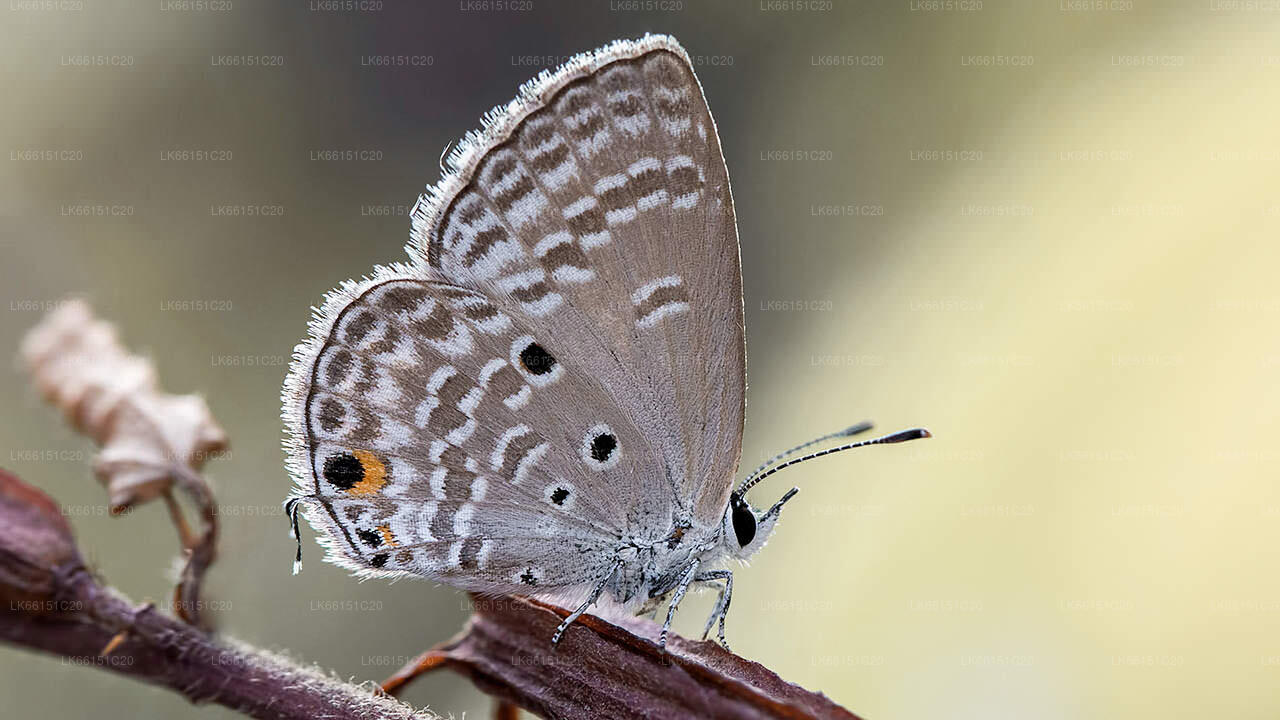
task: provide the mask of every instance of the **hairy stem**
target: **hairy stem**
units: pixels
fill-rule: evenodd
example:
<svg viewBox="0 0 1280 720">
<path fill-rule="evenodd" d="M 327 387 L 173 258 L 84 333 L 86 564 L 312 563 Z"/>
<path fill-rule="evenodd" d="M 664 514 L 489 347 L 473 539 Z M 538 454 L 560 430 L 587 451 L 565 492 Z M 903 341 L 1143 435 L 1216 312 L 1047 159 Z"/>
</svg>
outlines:
<svg viewBox="0 0 1280 720">
<path fill-rule="evenodd" d="M 349 684 L 284 657 L 238 643 L 225 642 L 147 605 L 136 606 L 110 588 L 102 587 L 79 564 L 57 569 L 55 583 L 57 600 L 46 605 L 57 612 L 36 614 L 11 610 L 0 612 L 0 640 L 61 656 L 69 664 L 88 665 L 172 689 L 195 703 L 217 703 L 255 718 L 287 720 L 391 718 L 435 718 L 376 692 L 373 688 Z M 102 651 L 112 645 L 109 655 Z"/>
</svg>

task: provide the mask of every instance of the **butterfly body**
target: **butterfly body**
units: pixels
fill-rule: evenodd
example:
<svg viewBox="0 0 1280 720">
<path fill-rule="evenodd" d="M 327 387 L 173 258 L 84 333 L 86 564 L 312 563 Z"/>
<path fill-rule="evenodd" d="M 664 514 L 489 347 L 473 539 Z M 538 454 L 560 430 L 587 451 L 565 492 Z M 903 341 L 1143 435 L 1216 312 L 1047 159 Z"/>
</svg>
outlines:
<svg viewBox="0 0 1280 720">
<path fill-rule="evenodd" d="M 408 262 L 381 267 L 332 291 L 314 315 L 308 338 L 297 347 L 283 394 L 288 464 L 297 484 L 287 506 L 315 526 L 330 560 L 363 576 L 416 576 L 487 594 L 512 593 L 580 602 L 566 625 L 599 600 L 637 611 L 671 595 L 671 614 L 689 586 L 722 583 L 713 621 L 727 612 L 732 582 L 726 563 L 747 558 L 767 542 L 782 503 L 761 514 L 731 492 L 741 448 L 745 399 L 745 335 L 737 232 L 729 181 L 714 123 L 686 52 L 669 36 L 648 36 L 586 53 L 528 83 L 513 102 L 495 109 L 449 156 L 444 177 L 414 206 Z"/>
<path fill-rule="evenodd" d="M 716 549 L 720 540 L 720 534 L 708 528 L 695 528 L 676 522 L 667 537 L 628 543 L 617 550 L 624 569 L 606 589 L 614 599 L 630 609 L 639 609 L 648 604 L 650 600 L 664 597 L 675 589 L 689 564 L 696 558 L 705 558 Z"/>
</svg>

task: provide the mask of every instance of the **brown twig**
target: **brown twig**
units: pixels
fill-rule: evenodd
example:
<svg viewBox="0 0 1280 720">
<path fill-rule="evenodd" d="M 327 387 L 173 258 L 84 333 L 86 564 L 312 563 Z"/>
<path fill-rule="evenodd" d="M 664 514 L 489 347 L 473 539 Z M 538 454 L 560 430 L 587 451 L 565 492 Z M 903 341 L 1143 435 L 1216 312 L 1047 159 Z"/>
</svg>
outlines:
<svg viewBox="0 0 1280 720">
<path fill-rule="evenodd" d="M 381 690 L 388 695 L 395 697 L 411 682 L 418 677 L 431 673 L 446 666 L 449 656 L 441 645 L 423 652 L 404 666 L 390 677 L 381 683 Z"/>
<path fill-rule="evenodd" d="M 184 549 L 189 549 L 197 543 L 196 537 L 185 517 L 180 506 L 170 490 L 164 490 L 162 496 L 171 519 L 179 536 L 180 542 Z"/>
<path fill-rule="evenodd" d="M 202 531 L 199 535 L 194 535 L 186 524 L 180 509 L 168 492 L 165 497 L 171 508 L 171 514 L 175 513 L 183 522 L 179 527 L 179 533 L 182 538 L 186 560 L 173 594 L 175 610 L 183 620 L 210 630 L 212 624 L 207 615 L 202 614 L 201 592 L 202 582 L 205 573 L 216 557 L 218 534 L 218 522 L 215 499 L 207 483 L 194 472 L 181 465 L 175 465 L 173 472 L 179 486 L 194 500 L 200 511 Z"/>
<path fill-rule="evenodd" d="M 446 666 L 468 676 L 483 691 L 549 718 L 677 718 L 700 717 L 733 718 L 858 718 L 826 697 L 787 682 L 763 666 L 733 654 L 714 643 L 692 641 L 672 635 L 665 654 L 657 646 L 658 625 L 641 618 L 623 618 L 611 622 L 586 614 L 571 628 L 558 648 L 548 641 L 568 610 L 528 599 L 510 597 L 474 599 L 474 614 L 461 635 L 419 657 L 412 665 L 429 669 Z M 393 690 L 402 688 L 408 666 L 389 681 Z"/>
</svg>

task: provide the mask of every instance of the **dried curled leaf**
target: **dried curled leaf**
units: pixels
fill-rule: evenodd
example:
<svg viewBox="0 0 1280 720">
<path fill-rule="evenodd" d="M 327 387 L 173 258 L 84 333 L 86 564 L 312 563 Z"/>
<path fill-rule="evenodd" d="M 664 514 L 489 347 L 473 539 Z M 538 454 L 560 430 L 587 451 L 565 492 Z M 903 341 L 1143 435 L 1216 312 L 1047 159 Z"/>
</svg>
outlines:
<svg viewBox="0 0 1280 720">
<path fill-rule="evenodd" d="M 113 325 L 95 318 L 87 304 L 75 299 L 59 307 L 28 333 L 22 344 L 22 355 L 39 389 L 51 403 L 62 409 L 76 429 L 94 439 L 102 448 L 93 465 L 98 479 L 106 486 L 113 513 L 155 498 L 169 491 L 175 482 L 193 475 L 209 456 L 227 448 L 227 435 L 215 421 L 203 399 L 195 395 L 171 395 L 159 390 L 154 367 L 144 358 L 131 354 L 120 345 Z"/>
<path fill-rule="evenodd" d="M 198 471 L 210 456 L 227 448 L 227 435 L 214 420 L 205 401 L 197 395 L 171 395 L 160 390 L 152 363 L 123 349 L 111 324 L 95 318 L 87 304 L 71 300 L 44 318 L 24 339 L 21 352 L 39 389 L 51 403 L 62 409 L 76 429 L 92 438 L 102 447 L 94 462 L 95 475 L 106 488 L 113 514 L 163 496 L 182 540 L 185 558 L 174 599 L 176 612 L 191 624 L 202 624 L 198 610 L 201 579 L 215 556 L 218 530 L 213 493 Z M 200 509 L 202 532 L 192 533 L 170 491 L 176 486 L 190 497 Z"/>
</svg>

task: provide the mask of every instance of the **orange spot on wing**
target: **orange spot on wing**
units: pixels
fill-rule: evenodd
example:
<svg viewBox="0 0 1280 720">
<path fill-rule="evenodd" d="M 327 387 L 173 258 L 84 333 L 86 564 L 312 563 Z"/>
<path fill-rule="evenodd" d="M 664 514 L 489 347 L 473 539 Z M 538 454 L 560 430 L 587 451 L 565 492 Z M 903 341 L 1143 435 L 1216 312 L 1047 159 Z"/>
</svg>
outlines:
<svg viewBox="0 0 1280 720">
<path fill-rule="evenodd" d="M 363 469 L 363 478 L 346 491 L 349 496 L 366 496 L 376 494 L 385 486 L 387 473 L 385 464 L 373 453 L 365 450 L 353 450 L 352 455 L 358 459 Z"/>
<path fill-rule="evenodd" d="M 385 544 L 390 547 L 398 547 L 398 543 L 388 525 L 383 525 L 375 528 L 381 535 Z"/>
</svg>

